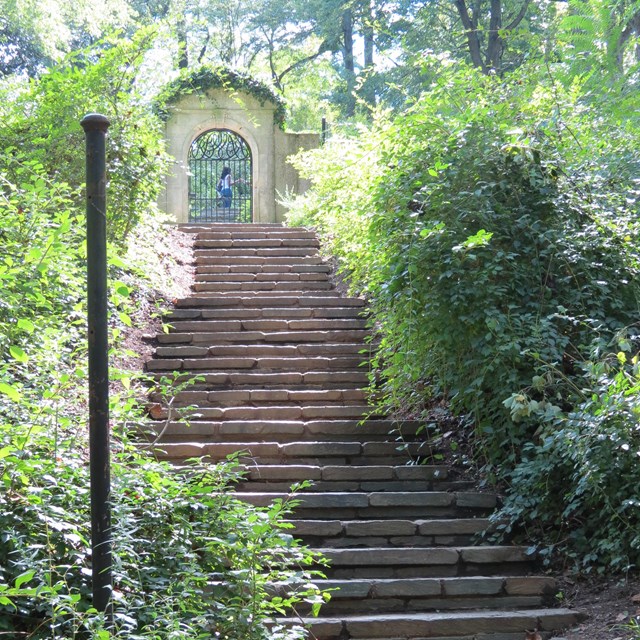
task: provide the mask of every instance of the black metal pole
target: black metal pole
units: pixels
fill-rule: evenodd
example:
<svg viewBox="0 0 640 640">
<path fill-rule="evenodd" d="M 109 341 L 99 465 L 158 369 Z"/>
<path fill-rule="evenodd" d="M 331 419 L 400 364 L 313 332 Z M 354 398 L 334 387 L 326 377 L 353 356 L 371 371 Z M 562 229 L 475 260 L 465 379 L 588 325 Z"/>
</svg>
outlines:
<svg viewBox="0 0 640 640">
<path fill-rule="evenodd" d="M 111 602 L 112 576 L 110 485 L 109 384 L 108 359 L 107 288 L 106 217 L 106 176 L 105 143 L 109 120 L 101 114 L 89 114 L 82 119 L 81 123 L 86 135 L 87 284 L 88 294 L 88 356 L 89 378 L 89 424 L 91 504 L 93 605 L 96 609 L 106 614 L 107 628 L 111 628 L 113 623 Z"/>
</svg>

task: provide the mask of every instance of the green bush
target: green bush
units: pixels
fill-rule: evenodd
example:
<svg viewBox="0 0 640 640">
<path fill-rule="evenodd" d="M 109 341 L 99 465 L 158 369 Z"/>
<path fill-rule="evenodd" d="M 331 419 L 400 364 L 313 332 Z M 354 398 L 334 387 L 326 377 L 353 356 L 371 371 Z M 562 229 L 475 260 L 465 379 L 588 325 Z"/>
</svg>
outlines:
<svg viewBox="0 0 640 640">
<path fill-rule="evenodd" d="M 510 488 L 503 509 L 496 517 L 498 530 L 509 535 L 520 533 L 523 527 L 530 540 L 548 540 L 541 552 L 548 557 L 557 545 L 561 548 L 567 564 L 587 572 L 593 569 L 624 572 L 640 566 L 640 494 L 637 471 L 640 454 L 640 382 L 638 363 L 638 345 L 623 339 L 619 347 L 624 350 L 606 357 L 596 353 L 598 359 L 581 364 L 585 374 L 585 385 L 591 393 L 566 414 L 546 417 L 535 441 L 524 444 L 521 460 L 509 476 Z M 628 359 L 631 349 L 637 354 Z"/>
<path fill-rule="evenodd" d="M 108 133 L 107 155 L 109 204 L 108 209 L 110 240 L 122 244 L 152 202 L 156 201 L 167 165 L 163 146 L 161 121 L 152 113 L 151 106 L 138 95 L 136 79 L 145 54 L 153 43 L 154 31 L 142 30 L 130 40 L 115 37 L 104 41 L 87 50 L 74 53 L 29 84 L 21 84 L 9 79 L 0 85 L 0 145 L 4 148 L 16 148 L 43 167 L 51 179 L 77 186 L 84 184 L 85 169 L 84 132 L 78 123 L 87 113 L 100 112 L 107 116 L 111 124 Z"/>
<path fill-rule="evenodd" d="M 430 70 L 438 79 L 415 105 L 399 116 L 381 115 L 373 128 L 354 139 L 334 140 L 321 151 L 301 156 L 297 164 L 314 182 L 314 190 L 294 203 L 290 221 L 317 226 L 331 251 L 336 254 L 353 290 L 369 297 L 374 329 L 380 343 L 377 365 L 382 375 L 373 377 L 388 409 L 421 413 L 435 399 L 446 399 L 456 414 L 473 417 L 478 455 L 498 477 L 505 479 L 537 443 L 542 429 L 551 424 L 564 424 L 590 395 L 594 380 L 585 364 L 604 354 L 623 331 L 634 337 L 638 315 L 638 156 L 627 151 L 638 147 L 637 128 L 631 111 L 625 117 L 603 99 L 582 93 L 579 79 L 564 87 L 532 64 L 506 79 L 483 76 L 470 69 Z M 525 500 L 526 483 L 513 484 L 513 501 Z M 638 543 L 628 532 L 620 543 L 628 550 Z M 606 562 L 605 556 L 594 550 L 586 562 Z M 587 449 L 598 431 L 582 433 Z"/>
<path fill-rule="evenodd" d="M 236 462 L 198 467 L 179 472 L 137 452 L 125 443 L 123 452 L 114 456 L 112 467 L 112 523 L 114 554 L 114 607 L 115 631 L 129 638 L 198 638 L 259 639 L 271 637 L 266 618 L 287 612 L 295 603 L 304 599 L 316 606 L 323 600 L 312 584 L 316 556 L 295 542 L 283 521 L 293 504 L 277 500 L 269 508 L 253 508 L 231 494 L 238 475 Z M 17 632 L 35 640 L 95 637 L 103 626 L 101 616 L 91 609 L 89 505 L 89 479 L 82 425 L 75 423 L 57 429 L 56 440 L 44 425 L 11 426 L 4 422 L 0 431 L 0 523 L 2 527 L 0 550 L 0 630 Z M 274 594 L 272 584 L 284 581 L 291 586 L 290 596 Z M 292 630 L 289 637 L 297 637 L 300 630 Z"/>
</svg>

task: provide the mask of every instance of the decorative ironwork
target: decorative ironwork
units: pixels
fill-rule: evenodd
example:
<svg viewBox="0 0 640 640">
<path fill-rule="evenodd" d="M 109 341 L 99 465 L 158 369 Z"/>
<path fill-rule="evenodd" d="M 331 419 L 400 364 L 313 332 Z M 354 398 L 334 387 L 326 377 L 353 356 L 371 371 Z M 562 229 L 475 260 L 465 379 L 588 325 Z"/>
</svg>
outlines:
<svg viewBox="0 0 640 640">
<path fill-rule="evenodd" d="M 251 222 L 253 218 L 252 211 L 252 163 L 251 152 L 247 143 L 240 135 L 228 130 L 217 129 L 207 131 L 194 140 L 189 151 L 189 222 Z M 231 194 L 222 190 L 220 179 L 226 167 L 230 173 Z"/>
</svg>

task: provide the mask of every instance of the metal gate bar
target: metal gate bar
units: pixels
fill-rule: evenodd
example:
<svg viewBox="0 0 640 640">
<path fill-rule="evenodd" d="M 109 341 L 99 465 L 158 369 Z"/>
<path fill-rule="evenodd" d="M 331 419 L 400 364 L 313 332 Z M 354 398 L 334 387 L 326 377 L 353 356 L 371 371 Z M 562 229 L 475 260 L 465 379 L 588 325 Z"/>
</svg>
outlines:
<svg viewBox="0 0 640 640">
<path fill-rule="evenodd" d="M 252 161 L 250 148 L 243 138 L 230 130 L 222 129 L 208 130 L 193 141 L 189 153 L 189 222 L 253 222 L 252 204 Z M 232 183 L 232 195 L 230 200 L 221 196 L 217 188 L 224 166 L 230 168 Z"/>
</svg>

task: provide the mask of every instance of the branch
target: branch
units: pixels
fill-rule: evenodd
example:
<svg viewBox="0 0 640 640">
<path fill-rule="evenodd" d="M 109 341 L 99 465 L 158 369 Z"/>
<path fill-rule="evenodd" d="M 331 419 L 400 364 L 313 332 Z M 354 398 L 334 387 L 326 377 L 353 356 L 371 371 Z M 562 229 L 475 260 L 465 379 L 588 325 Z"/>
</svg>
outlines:
<svg viewBox="0 0 640 640">
<path fill-rule="evenodd" d="M 211 35 L 209 29 L 207 29 L 207 34 L 203 45 L 197 59 L 199 64 L 201 64 L 206 52 L 210 39 Z"/>
<path fill-rule="evenodd" d="M 512 30 L 516 28 L 524 18 L 527 12 L 529 4 L 530 4 L 530 0 L 525 0 L 522 5 L 519 12 L 516 16 L 505 28 L 506 32 Z"/>
<path fill-rule="evenodd" d="M 303 65 L 314 60 L 325 53 L 331 50 L 329 43 L 325 39 L 321 44 L 316 52 L 299 60 L 292 64 L 276 77 L 277 83 L 280 84 L 284 76 Z"/>
<path fill-rule="evenodd" d="M 630 18 L 626 26 L 621 33 L 617 43 L 616 44 L 616 57 L 618 65 L 621 70 L 623 67 L 623 49 L 629 39 L 634 35 L 640 35 L 640 10 Z"/>
</svg>

